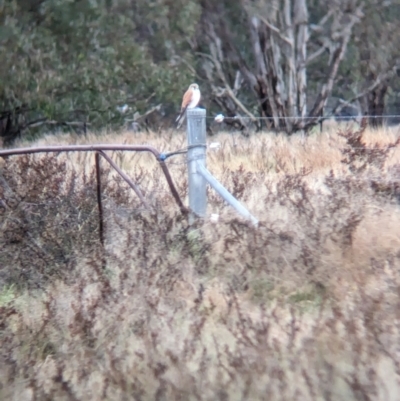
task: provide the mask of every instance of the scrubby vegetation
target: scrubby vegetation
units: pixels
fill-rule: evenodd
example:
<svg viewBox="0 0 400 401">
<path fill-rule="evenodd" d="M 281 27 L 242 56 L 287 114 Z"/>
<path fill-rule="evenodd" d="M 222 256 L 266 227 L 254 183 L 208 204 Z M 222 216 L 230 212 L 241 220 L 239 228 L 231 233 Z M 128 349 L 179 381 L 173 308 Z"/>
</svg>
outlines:
<svg viewBox="0 0 400 401">
<path fill-rule="evenodd" d="M 208 213 L 219 213 L 218 224 L 207 219 L 191 228 L 176 206 L 154 158 L 145 154 L 113 153 L 113 159 L 138 183 L 152 209 L 146 211 L 130 189 L 102 161 L 102 178 L 105 213 L 105 247 L 100 247 L 93 155 L 85 154 L 9 157 L 1 168 L 0 196 L 0 398 L 20 400 L 294 400 L 345 400 L 399 399 L 400 283 L 400 156 L 399 135 L 394 129 L 368 130 L 354 126 L 333 127 L 304 139 L 265 133 L 246 138 L 223 132 L 210 139 L 222 143 L 219 150 L 209 150 L 207 165 L 214 175 L 261 220 L 258 229 L 237 217 L 210 189 Z M 173 150 L 185 147 L 185 137 L 167 132 L 161 135 L 127 133 L 80 137 L 69 135 L 43 137 L 37 144 L 89 142 L 150 143 L 160 150 Z M 167 161 L 181 197 L 188 196 L 184 156 L 177 156 Z"/>
</svg>

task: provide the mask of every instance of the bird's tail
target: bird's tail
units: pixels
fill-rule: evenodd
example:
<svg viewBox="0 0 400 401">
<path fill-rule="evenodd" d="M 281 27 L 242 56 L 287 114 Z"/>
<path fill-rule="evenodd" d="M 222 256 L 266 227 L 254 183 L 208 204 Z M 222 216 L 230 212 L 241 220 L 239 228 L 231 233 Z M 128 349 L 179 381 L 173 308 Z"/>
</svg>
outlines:
<svg viewBox="0 0 400 401">
<path fill-rule="evenodd" d="M 176 120 L 177 124 L 177 129 L 179 129 L 184 121 L 185 119 L 185 113 L 181 113 Z"/>
<path fill-rule="evenodd" d="M 186 107 L 182 109 L 176 120 L 177 124 L 177 129 L 179 129 L 184 121 L 185 120 L 187 107 Z"/>
</svg>

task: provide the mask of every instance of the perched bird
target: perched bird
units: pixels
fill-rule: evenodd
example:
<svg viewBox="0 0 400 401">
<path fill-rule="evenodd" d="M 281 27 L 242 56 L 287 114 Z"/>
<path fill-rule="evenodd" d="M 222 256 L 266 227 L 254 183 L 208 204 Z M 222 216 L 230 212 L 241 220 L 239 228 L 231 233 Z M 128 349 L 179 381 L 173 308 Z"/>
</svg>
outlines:
<svg viewBox="0 0 400 401">
<path fill-rule="evenodd" d="M 180 128 L 185 118 L 187 108 L 188 109 L 194 108 L 199 104 L 201 96 L 200 90 L 198 84 L 194 83 L 190 85 L 188 89 L 185 93 L 183 97 L 181 109 L 180 113 L 176 120 L 177 124 L 177 128 Z"/>
</svg>

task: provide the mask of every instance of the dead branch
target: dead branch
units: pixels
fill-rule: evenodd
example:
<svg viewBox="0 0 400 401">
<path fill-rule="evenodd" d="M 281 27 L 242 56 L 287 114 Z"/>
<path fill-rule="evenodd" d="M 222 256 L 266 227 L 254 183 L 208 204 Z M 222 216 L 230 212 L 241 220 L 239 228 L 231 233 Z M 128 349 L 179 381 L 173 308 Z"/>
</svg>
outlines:
<svg viewBox="0 0 400 401">
<path fill-rule="evenodd" d="M 322 87 L 317 97 L 313 107 L 309 115 L 311 117 L 315 117 L 319 116 L 325 104 L 327 97 L 331 93 L 337 74 L 340 63 L 344 56 L 351 34 L 353 26 L 360 20 L 362 13 L 362 6 L 359 6 L 354 13 L 348 16 L 348 22 L 342 29 L 340 33 L 341 40 L 332 55 L 326 82 Z M 311 119 L 305 126 L 309 126 L 313 123 Z"/>
<path fill-rule="evenodd" d="M 236 96 L 234 92 L 230 86 L 226 78 L 221 65 L 218 59 L 216 46 L 214 44 L 210 44 L 211 55 L 206 54 L 202 53 L 196 53 L 202 56 L 209 59 L 214 65 L 216 69 L 218 75 L 220 79 L 223 83 L 225 88 L 225 92 L 220 93 L 219 97 L 227 94 L 232 100 L 251 120 L 253 122 L 257 124 L 257 120 L 255 116 L 250 112 Z"/>
<path fill-rule="evenodd" d="M 293 46 L 293 40 L 283 35 L 281 31 L 276 27 L 270 23 L 269 23 L 267 19 L 262 16 L 259 15 L 258 18 L 273 32 L 278 35 L 279 38 L 281 39 L 290 46 L 294 47 Z"/>
<path fill-rule="evenodd" d="M 384 82 L 388 80 L 396 74 L 399 67 L 400 59 L 393 68 L 389 71 L 383 74 L 378 75 L 375 81 L 367 88 L 363 91 L 354 96 L 346 101 L 341 101 L 339 105 L 334 108 L 332 112 L 332 116 L 338 113 L 344 108 L 351 105 L 355 101 L 359 100 L 373 91 L 380 85 Z"/>
</svg>

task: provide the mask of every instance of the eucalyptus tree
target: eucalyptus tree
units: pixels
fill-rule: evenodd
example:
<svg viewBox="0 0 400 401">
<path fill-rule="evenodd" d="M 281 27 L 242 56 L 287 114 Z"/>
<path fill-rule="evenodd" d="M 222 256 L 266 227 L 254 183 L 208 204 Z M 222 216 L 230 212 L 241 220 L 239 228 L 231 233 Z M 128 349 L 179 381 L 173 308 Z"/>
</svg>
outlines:
<svg viewBox="0 0 400 401">
<path fill-rule="evenodd" d="M 340 64 L 344 58 L 354 27 L 363 17 L 363 2 L 353 0 L 313 1 L 320 12 L 311 20 L 307 0 L 240 0 L 215 2 L 211 0 L 199 0 L 202 7 L 202 32 L 199 55 L 202 59 L 201 69 L 209 84 L 213 100 L 229 114 L 245 116 L 260 127 L 258 116 L 264 117 L 268 127 L 283 130 L 289 133 L 308 128 L 317 122 L 336 81 Z M 320 69 L 320 77 L 310 94 L 307 69 L 322 58 L 324 62 Z"/>
</svg>

